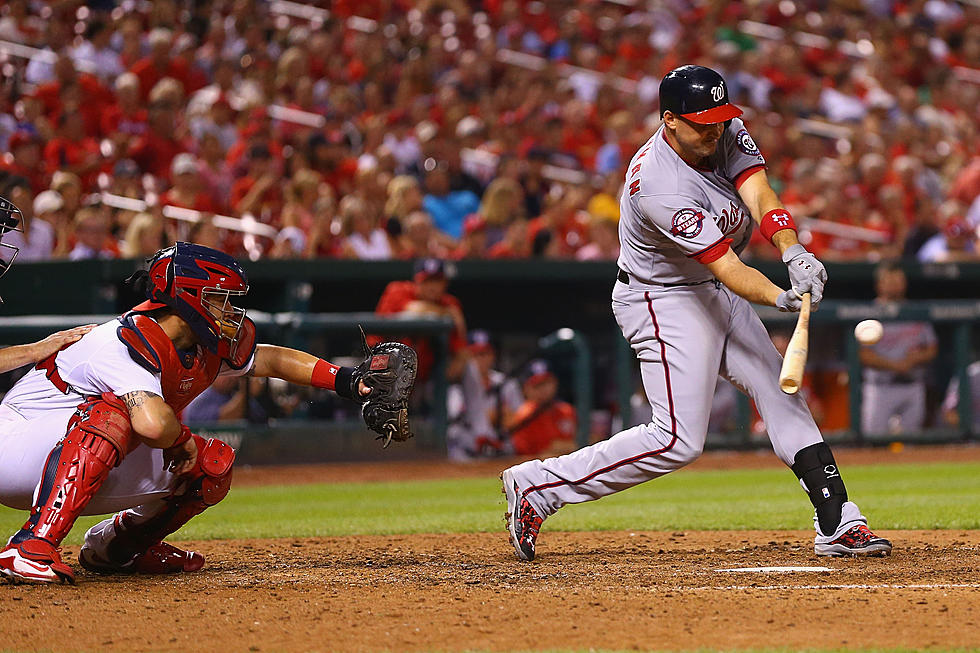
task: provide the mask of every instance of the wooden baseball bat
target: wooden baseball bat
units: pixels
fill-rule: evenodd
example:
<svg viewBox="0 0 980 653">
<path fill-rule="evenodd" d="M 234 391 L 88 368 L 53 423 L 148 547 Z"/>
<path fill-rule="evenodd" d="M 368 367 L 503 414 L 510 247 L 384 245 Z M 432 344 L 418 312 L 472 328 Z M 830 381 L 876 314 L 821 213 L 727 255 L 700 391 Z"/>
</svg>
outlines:
<svg viewBox="0 0 980 653">
<path fill-rule="evenodd" d="M 804 293 L 802 297 L 802 304 L 797 323 L 786 350 L 779 378 L 780 389 L 787 394 L 795 394 L 800 388 L 808 355 L 808 344 L 811 303 L 811 293 Z"/>
</svg>

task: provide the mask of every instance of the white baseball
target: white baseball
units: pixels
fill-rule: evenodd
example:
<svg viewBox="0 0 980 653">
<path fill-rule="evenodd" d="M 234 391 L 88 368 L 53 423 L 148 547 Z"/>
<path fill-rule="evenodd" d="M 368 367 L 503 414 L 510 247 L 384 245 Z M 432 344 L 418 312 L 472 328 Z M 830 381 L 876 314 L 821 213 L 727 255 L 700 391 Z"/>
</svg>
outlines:
<svg viewBox="0 0 980 653">
<path fill-rule="evenodd" d="M 856 340 L 864 345 L 871 345 L 875 344 L 881 340 L 883 333 L 883 327 L 880 321 L 871 319 L 859 322 L 855 327 L 854 332 Z"/>
</svg>

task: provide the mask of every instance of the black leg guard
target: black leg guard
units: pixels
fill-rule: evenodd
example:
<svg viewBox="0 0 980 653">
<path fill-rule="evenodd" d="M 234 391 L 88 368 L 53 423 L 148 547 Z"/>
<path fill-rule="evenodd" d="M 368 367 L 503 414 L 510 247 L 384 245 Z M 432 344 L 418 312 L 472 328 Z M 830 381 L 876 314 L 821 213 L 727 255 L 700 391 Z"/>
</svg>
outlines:
<svg viewBox="0 0 980 653">
<path fill-rule="evenodd" d="M 832 535 L 840 524 L 843 504 L 847 501 L 847 492 L 839 472 L 832 452 L 826 443 L 821 442 L 804 448 L 796 453 L 792 467 L 793 471 L 802 482 L 816 511 L 821 532 L 827 535 Z"/>
</svg>

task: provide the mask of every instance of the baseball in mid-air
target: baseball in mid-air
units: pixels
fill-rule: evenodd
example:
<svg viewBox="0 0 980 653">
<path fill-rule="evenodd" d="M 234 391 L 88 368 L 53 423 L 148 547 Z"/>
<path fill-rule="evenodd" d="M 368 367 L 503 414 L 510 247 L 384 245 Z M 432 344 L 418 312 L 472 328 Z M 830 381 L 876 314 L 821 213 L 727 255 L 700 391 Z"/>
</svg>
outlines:
<svg viewBox="0 0 980 653">
<path fill-rule="evenodd" d="M 873 345 L 881 340 L 883 333 L 883 327 L 880 321 L 871 319 L 859 322 L 855 327 L 854 332 L 856 340 L 864 345 Z"/>
</svg>

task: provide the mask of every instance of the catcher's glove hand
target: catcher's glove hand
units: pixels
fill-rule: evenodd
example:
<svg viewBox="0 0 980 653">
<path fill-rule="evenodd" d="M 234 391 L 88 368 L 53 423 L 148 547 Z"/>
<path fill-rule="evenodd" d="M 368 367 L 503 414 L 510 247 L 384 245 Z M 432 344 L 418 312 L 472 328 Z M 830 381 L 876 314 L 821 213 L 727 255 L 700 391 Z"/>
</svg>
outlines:
<svg viewBox="0 0 980 653">
<path fill-rule="evenodd" d="M 382 342 L 372 348 L 368 346 L 364 332 L 360 329 L 365 358 L 354 370 L 352 376 L 352 394 L 362 402 L 362 417 L 369 428 L 379 434 L 378 439 L 383 440 L 383 447 L 387 448 L 392 440 L 404 441 L 412 437 L 408 416 L 408 398 L 413 388 L 418 368 L 416 351 L 410 346 L 396 342 Z M 371 389 L 370 393 L 364 397 L 358 391 L 361 381 Z"/>
</svg>

